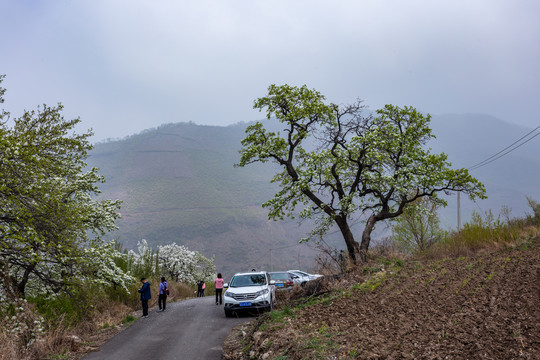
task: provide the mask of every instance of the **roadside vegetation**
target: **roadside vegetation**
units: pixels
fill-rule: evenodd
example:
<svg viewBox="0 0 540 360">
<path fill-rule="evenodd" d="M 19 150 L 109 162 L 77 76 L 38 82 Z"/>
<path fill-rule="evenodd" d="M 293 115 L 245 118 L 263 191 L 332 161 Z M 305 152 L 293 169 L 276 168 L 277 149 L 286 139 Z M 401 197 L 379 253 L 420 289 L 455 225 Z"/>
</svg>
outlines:
<svg viewBox="0 0 540 360">
<path fill-rule="evenodd" d="M 347 271 L 338 275 L 330 275 L 286 294 L 272 314 L 265 315 L 248 324 L 241 325 L 234 330 L 224 344 L 224 359 L 392 359 L 445 358 L 460 359 L 481 358 L 514 358 L 535 359 L 540 356 L 540 277 L 540 205 L 532 199 L 528 199 L 532 211 L 527 217 L 510 219 L 507 210 L 502 211 L 503 220 L 489 212 L 482 216 L 478 214 L 458 232 L 442 233 L 436 230 L 437 239 L 426 243 L 415 243 L 418 238 L 409 234 L 410 243 L 404 248 L 402 233 L 394 233 L 394 237 L 370 250 L 368 263 L 357 266 L 349 266 Z M 428 220 L 427 213 L 421 211 L 416 214 Z M 397 230 L 404 231 L 402 222 Z"/>
<path fill-rule="evenodd" d="M 92 132 L 80 134 L 76 131 L 80 119 L 67 120 L 62 116 L 63 106 L 59 104 L 53 107 L 44 105 L 14 118 L 4 110 L 0 111 L 0 345 L 0 359 L 66 359 L 92 348 L 99 340 L 101 331 L 114 331 L 119 325 L 132 323 L 136 318 L 131 314 L 139 305 L 139 279 L 146 276 L 153 285 L 153 302 L 157 301 L 155 294 L 161 275 L 168 279 L 172 300 L 193 295 L 195 282 L 199 280 L 209 281 L 215 272 L 213 261 L 183 246 L 172 244 L 150 249 L 144 240 L 140 241 L 138 251 L 124 251 L 118 242 L 108 240 L 107 234 L 115 230 L 121 204 L 118 200 L 98 199 L 99 185 L 106 181 L 96 168 L 87 169 L 86 158 L 92 147 L 89 141 Z M 5 89 L 0 87 L 0 103 L 4 102 Z M 0 75 L 0 85 L 4 77 Z"/>
<path fill-rule="evenodd" d="M 114 262 L 122 272 L 132 279 L 122 287 L 116 286 L 112 283 L 106 284 L 96 281 L 84 281 L 58 294 L 40 294 L 19 298 L 7 295 L 6 288 L 1 289 L 2 303 L 0 307 L 0 342 L 3 350 L 0 354 L 0 359 L 71 359 L 78 358 L 88 351 L 97 350 L 100 344 L 125 327 L 138 320 L 141 314 L 138 290 L 141 285 L 140 278 L 145 276 L 151 284 L 152 297 L 149 307 L 157 306 L 157 291 L 161 276 L 167 277 L 170 294 L 167 301 L 171 302 L 195 296 L 196 281 L 203 280 L 208 283 L 207 292 L 212 291 L 211 281 L 215 270 L 212 260 L 206 259 L 199 254 L 177 245 L 171 245 L 152 250 L 143 239 L 139 244 L 138 252 L 121 250 L 118 245 Z"/>
<path fill-rule="evenodd" d="M 213 260 L 204 258 L 198 253 L 176 244 L 160 247 L 156 250 L 150 249 L 144 240 L 139 243 L 138 252 L 121 250 L 119 245 L 113 261 L 123 273 L 131 279 L 123 288 L 112 283 L 106 284 L 93 280 L 84 281 L 58 294 L 38 293 L 34 296 L 27 295 L 25 298 L 9 296 L 5 287 L 1 289 L 2 303 L 0 307 L 0 340 L 3 350 L 0 354 L 0 359 L 71 359 L 78 358 L 88 351 L 97 350 L 100 344 L 125 327 L 138 320 L 141 314 L 138 290 L 141 285 L 140 278 L 145 277 L 151 283 L 152 295 L 149 307 L 157 306 L 157 291 L 161 276 L 167 277 L 170 294 L 167 301 L 171 302 L 195 296 L 196 281 L 203 280 L 208 283 L 207 292 L 212 291 L 211 281 L 215 272 Z"/>
</svg>

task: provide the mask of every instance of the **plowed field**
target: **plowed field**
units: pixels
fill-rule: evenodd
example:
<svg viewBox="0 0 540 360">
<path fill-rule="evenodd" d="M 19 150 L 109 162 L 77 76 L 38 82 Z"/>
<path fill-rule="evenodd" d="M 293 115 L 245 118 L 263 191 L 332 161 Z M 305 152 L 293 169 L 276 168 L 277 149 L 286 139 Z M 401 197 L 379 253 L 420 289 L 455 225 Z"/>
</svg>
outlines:
<svg viewBox="0 0 540 360">
<path fill-rule="evenodd" d="M 514 246 L 484 252 L 471 257 L 447 258 L 440 260 L 407 261 L 360 269 L 341 278 L 326 278 L 322 282 L 323 295 L 297 300 L 293 306 L 277 311 L 271 316 L 261 318 L 232 332 L 224 346 L 224 359 L 505 359 L 540 359 L 540 240 L 535 238 Z"/>
</svg>

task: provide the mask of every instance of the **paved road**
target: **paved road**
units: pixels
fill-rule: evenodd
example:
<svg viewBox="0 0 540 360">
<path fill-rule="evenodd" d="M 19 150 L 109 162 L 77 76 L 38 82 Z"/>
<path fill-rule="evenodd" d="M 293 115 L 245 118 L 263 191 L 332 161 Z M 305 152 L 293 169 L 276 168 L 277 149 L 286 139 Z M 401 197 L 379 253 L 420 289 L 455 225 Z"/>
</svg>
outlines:
<svg viewBox="0 0 540 360">
<path fill-rule="evenodd" d="M 222 306 L 216 306 L 214 302 L 214 295 L 201 298 L 198 298 L 167 304 L 167 311 L 158 313 L 155 309 L 150 310 L 149 318 L 142 318 L 104 344 L 101 350 L 87 355 L 83 360 L 115 359 L 138 360 L 166 360 L 179 359 L 177 360 L 221 359 L 222 343 L 232 327 L 251 319 L 250 317 L 226 318 Z"/>
</svg>

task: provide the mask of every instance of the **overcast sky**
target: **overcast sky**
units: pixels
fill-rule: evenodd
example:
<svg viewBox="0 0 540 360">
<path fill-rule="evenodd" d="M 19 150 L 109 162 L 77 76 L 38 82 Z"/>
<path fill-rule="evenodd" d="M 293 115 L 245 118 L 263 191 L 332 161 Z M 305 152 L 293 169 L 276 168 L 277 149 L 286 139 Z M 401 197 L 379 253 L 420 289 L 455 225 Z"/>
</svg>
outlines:
<svg viewBox="0 0 540 360">
<path fill-rule="evenodd" d="M 261 119 L 262 114 L 252 108 L 254 98 L 264 96 L 269 84 L 307 85 L 320 91 L 333 103 L 347 103 L 361 97 L 372 110 L 388 103 L 413 106 L 428 113 L 484 113 L 531 128 L 540 124 L 540 0 L 444 0 L 296 1 L 229 0 L 79 1 L 0 0 L 1 22 L 0 74 L 8 75 L 3 84 L 7 90 L 4 108 L 17 115 L 40 104 L 64 103 L 66 117 L 81 117 L 84 128 L 94 128 L 95 141 L 126 136 L 164 123 L 193 121 L 198 124 L 221 125 Z"/>
</svg>

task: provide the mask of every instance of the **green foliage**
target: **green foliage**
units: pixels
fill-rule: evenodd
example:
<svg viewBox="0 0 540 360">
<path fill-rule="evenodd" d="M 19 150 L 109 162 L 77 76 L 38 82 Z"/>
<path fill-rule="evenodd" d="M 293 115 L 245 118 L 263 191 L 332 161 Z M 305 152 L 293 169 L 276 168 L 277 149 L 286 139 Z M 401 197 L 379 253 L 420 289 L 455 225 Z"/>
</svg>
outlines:
<svg viewBox="0 0 540 360">
<path fill-rule="evenodd" d="M 76 287 L 85 280 L 94 280 L 111 285 L 116 284 L 123 286 L 130 281 L 113 263 L 114 252 L 101 238 L 115 227 L 115 221 L 118 217 L 119 201 L 104 200 L 98 201 L 92 196 L 99 193 L 97 184 L 105 182 L 94 167 L 84 172 L 86 153 L 93 147 L 88 140 L 92 133 L 76 134 L 74 129 L 80 123 L 80 119 L 66 120 L 62 115 L 63 105 L 53 107 L 44 105 L 33 111 L 25 111 L 22 116 L 13 118 L 4 110 L 0 114 L 0 263 L 2 274 L 6 276 L 7 292 L 21 296 L 41 297 L 76 292 Z M 0 88 L 0 103 L 5 90 Z"/>
<path fill-rule="evenodd" d="M 72 325 L 91 315 L 91 308 L 88 300 L 81 296 L 69 296 L 65 294 L 54 297 L 49 297 L 41 296 L 29 299 L 29 301 L 35 304 L 38 311 L 44 318 L 49 326 L 63 320 L 64 325 Z"/>
<path fill-rule="evenodd" d="M 279 310 L 275 310 L 270 313 L 270 316 L 273 322 L 283 322 L 285 318 L 294 316 L 294 314 L 293 309 L 292 309 L 288 306 L 284 306 L 283 308 Z"/>
<path fill-rule="evenodd" d="M 66 360 L 70 358 L 70 355 L 69 355 L 67 350 L 63 350 L 62 352 L 58 354 L 53 354 L 49 356 L 50 360 Z"/>
<path fill-rule="evenodd" d="M 364 292 L 372 292 L 385 282 L 386 278 L 386 274 L 382 272 L 377 273 L 371 276 L 359 286 L 359 289 Z"/>
<path fill-rule="evenodd" d="M 47 325 L 52 328 L 61 323 L 63 326 L 76 324 L 83 320 L 91 318 L 95 310 L 95 304 L 100 303 L 105 295 L 104 288 L 97 283 L 90 283 L 82 282 L 72 287 L 70 293 L 61 293 L 54 295 L 41 294 L 35 297 L 29 297 L 28 302 L 35 304 L 37 310 L 43 317 Z"/>
<path fill-rule="evenodd" d="M 122 321 L 122 324 L 128 324 L 133 322 L 137 320 L 136 319 L 135 317 L 131 315 L 127 315 Z"/>
<path fill-rule="evenodd" d="M 413 202 L 406 208 L 401 216 L 396 219 L 392 228 L 393 235 L 392 239 L 397 246 L 402 252 L 407 253 L 423 252 L 431 246 L 444 238 L 445 233 L 440 227 L 440 223 L 437 212 L 437 203 L 428 198 L 419 198 Z"/>
<path fill-rule="evenodd" d="M 507 243 L 514 241 L 519 235 L 519 229 L 504 222 L 494 216 L 493 212 L 490 210 L 484 214 L 484 218 L 479 212 L 473 212 L 471 221 L 465 224 L 460 232 L 446 238 L 443 242 L 452 247 L 462 247 L 470 249 L 477 249 L 496 242 Z"/>
<path fill-rule="evenodd" d="M 399 108 L 390 104 L 377 111 L 377 117 L 364 116 L 361 102 L 341 107 L 332 103 L 325 103 L 323 95 L 304 86 L 300 87 L 270 85 L 268 95 L 255 101 L 254 108 L 266 111 L 267 118 L 275 117 L 284 127 L 283 133 L 267 131 L 261 122 L 248 127 L 242 143 L 240 166 L 245 166 L 252 163 L 273 161 L 281 167 L 282 171 L 277 173 L 272 180 L 280 185 L 281 190 L 263 205 L 269 209 L 269 217 L 274 220 L 297 216 L 298 211 L 302 218 L 314 218 L 318 224 L 310 236 L 324 236 L 332 225 L 337 225 L 340 229 L 351 258 L 355 261 L 358 251 L 364 261 L 369 246 L 370 236 L 376 222 L 400 216 L 406 207 L 418 199 L 428 197 L 437 203 L 444 205 L 445 201 L 436 196 L 439 191 L 458 190 L 469 194 L 470 198 L 485 197 L 485 190 L 482 184 L 470 175 L 466 169 L 453 170 L 445 154 L 431 154 L 425 145 L 433 136 L 429 127 L 430 115 L 424 116 L 412 107 Z M 363 213 L 368 217 L 361 244 L 357 244 L 350 229 L 349 222 L 355 213 Z"/>
<path fill-rule="evenodd" d="M 527 216 L 527 219 L 531 222 L 537 225 L 540 225 L 540 204 L 536 201 L 529 197 L 527 197 L 527 200 L 529 205 L 533 212 L 532 215 Z"/>
</svg>

